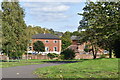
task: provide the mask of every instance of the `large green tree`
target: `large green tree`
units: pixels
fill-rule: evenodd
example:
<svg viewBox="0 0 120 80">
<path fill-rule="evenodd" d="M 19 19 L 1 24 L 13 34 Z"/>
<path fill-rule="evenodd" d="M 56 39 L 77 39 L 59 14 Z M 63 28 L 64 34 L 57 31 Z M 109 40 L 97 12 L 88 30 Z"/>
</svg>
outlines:
<svg viewBox="0 0 120 80">
<path fill-rule="evenodd" d="M 25 30 L 27 26 L 26 25 L 24 19 L 25 16 L 23 8 L 21 8 L 19 2 L 16 0 L 6 0 L 1 3 L 2 13 L 2 29 L 3 35 L 2 40 L 3 38 L 2 42 L 3 46 L 2 45 L 3 52 L 8 54 L 9 57 L 12 52 L 12 56 L 16 56 L 20 57 L 24 51 L 27 49 L 27 42 Z M 19 54 L 20 54 L 21 54 L 20 56 Z M 14 53 L 16 54 L 13 54 Z"/>
<path fill-rule="evenodd" d="M 42 41 L 38 41 L 34 43 L 33 46 L 34 51 L 37 51 L 39 53 L 40 52 L 44 52 L 45 50 L 45 46 L 43 42 Z"/>
<path fill-rule="evenodd" d="M 87 37 L 88 35 L 90 36 L 85 38 L 92 39 L 92 43 L 93 41 L 96 45 L 105 49 L 108 49 L 110 53 L 110 58 L 111 56 L 111 51 L 116 49 L 117 48 L 118 51 L 119 49 L 119 47 L 116 47 L 116 48 L 112 45 L 115 45 L 116 40 L 119 41 L 120 37 L 118 34 L 119 34 L 120 30 L 120 22 L 119 24 L 120 20 L 119 12 L 120 10 L 120 1 L 118 2 L 87 2 L 85 7 L 83 8 L 84 12 L 83 14 L 78 14 L 83 16 L 83 18 L 80 22 L 79 30 L 80 29 L 85 29 L 86 35 Z M 120 52 L 115 52 L 115 54 L 120 54 Z M 92 33 L 93 33 L 93 35 L 89 35 Z M 115 56 L 118 57 L 118 55 Z"/>
</svg>

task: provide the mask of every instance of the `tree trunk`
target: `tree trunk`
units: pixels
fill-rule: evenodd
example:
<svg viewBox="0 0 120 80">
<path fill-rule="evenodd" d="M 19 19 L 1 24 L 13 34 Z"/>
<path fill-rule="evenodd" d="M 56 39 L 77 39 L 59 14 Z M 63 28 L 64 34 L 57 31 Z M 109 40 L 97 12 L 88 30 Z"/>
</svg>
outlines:
<svg viewBox="0 0 120 80">
<path fill-rule="evenodd" d="M 95 50 L 93 44 L 92 47 L 93 59 L 96 59 L 96 55 Z"/>
<path fill-rule="evenodd" d="M 112 49 L 109 49 L 109 58 L 112 58 Z"/>
<path fill-rule="evenodd" d="M 94 54 L 93 59 L 96 59 L 96 55 L 95 56 Z"/>
</svg>

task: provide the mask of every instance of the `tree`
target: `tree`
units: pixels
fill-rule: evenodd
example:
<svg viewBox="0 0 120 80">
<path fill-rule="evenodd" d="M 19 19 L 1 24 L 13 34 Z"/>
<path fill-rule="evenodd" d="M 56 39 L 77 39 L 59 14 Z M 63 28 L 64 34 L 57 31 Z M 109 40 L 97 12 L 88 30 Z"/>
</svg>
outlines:
<svg viewBox="0 0 120 80">
<path fill-rule="evenodd" d="M 2 11 L 0 9 L 0 52 L 2 48 Z"/>
<path fill-rule="evenodd" d="M 87 36 L 89 35 L 88 39 L 89 38 L 91 38 L 96 46 L 103 47 L 101 48 L 108 49 L 110 52 L 110 58 L 111 56 L 112 50 L 114 50 L 114 47 L 111 45 L 114 45 L 114 41 L 117 39 L 120 39 L 120 38 L 116 37 L 115 36 L 119 34 L 120 30 L 119 15 L 119 7 L 120 1 L 116 2 L 87 2 L 85 7 L 83 8 L 84 12 L 83 14 L 78 14 L 83 16 L 83 18 L 80 22 L 79 30 L 80 29 L 85 29 L 85 31 L 87 34 L 85 35 Z M 92 33 L 94 34 L 92 35 L 90 35 L 91 32 Z M 106 46 L 103 45 L 107 44 L 106 45 Z M 116 51 L 115 54 L 117 54 Z M 89 32 L 88 34 L 87 32 L 88 32 Z"/>
<path fill-rule="evenodd" d="M 18 57 L 20 56 L 19 53 L 20 51 L 20 54 L 26 51 L 27 47 L 27 42 L 25 30 L 27 26 L 26 25 L 24 19 L 25 16 L 24 11 L 20 6 L 18 1 L 16 0 L 11 0 L 13 1 L 9 0 L 10 1 L 6 0 L 5 1 L 5 2 L 3 1 L 1 5 L 2 11 L 2 30 L 3 34 L 2 37 L 3 35 L 2 39 L 3 43 L 2 41 L 2 46 L 3 52 L 8 54 L 9 53 L 8 57 L 10 54 L 11 53 L 16 53 L 12 55 L 17 55 Z"/>
<path fill-rule="evenodd" d="M 72 35 L 77 36 L 79 36 L 80 32 L 79 34 L 79 31 L 74 31 L 72 34 Z"/>
<path fill-rule="evenodd" d="M 67 47 L 71 45 L 71 32 L 67 31 L 66 31 L 61 38 L 62 40 L 62 50 L 66 49 Z"/>
<path fill-rule="evenodd" d="M 71 49 L 67 48 L 69 49 L 67 49 L 60 53 L 60 55 L 61 55 L 63 59 L 67 60 L 70 59 L 74 59 L 75 55 L 75 52 Z"/>
<path fill-rule="evenodd" d="M 44 52 L 45 51 L 45 47 L 43 42 L 42 41 L 38 41 L 34 43 L 33 44 L 33 49 L 39 53 L 40 52 Z"/>
<path fill-rule="evenodd" d="M 115 40 L 113 47 L 114 45 L 114 51 L 116 54 L 115 53 L 116 58 L 120 58 L 120 40 L 119 39 Z"/>
</svg>

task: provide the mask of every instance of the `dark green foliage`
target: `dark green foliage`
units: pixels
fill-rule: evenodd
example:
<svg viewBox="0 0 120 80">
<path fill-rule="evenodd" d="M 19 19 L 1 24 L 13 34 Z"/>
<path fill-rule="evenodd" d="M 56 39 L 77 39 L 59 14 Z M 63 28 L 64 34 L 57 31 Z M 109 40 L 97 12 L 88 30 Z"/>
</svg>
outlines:
<svg viewBox="0 0 120 80">
<path fill-rule="evenodd" d="M 87 48 L 84 49 L 85 52 L 89 52 L 89 49 Z"/>
<path fill-rule="evenodd" d="M 72 33 L 68 31 L 66 31 L 63 35 L 61 39 L 62 39 L 62 50 L 66 49 L 69 45 L 70 46 L 72 41 L 71 40 L 71 35 Z"/>
<path fill-rule="evenodd" d="M 100 58 L 106 58 L 106 56 L 107 55 L 104 54 L 100 55 Z"/>
<path fill-rule="evenodd" d="M 45 51 L 45 47 L 43 42 L 42 41 L 38 41 L 33 44 L 33 49 L 38 52 L 44 52 Z"/>
<path fill-rule="evenodd" d="M 16 56 L 16 54 L 19 58 L 21 56 L 21 52 L 22 52 L 26 51 L 27 47 L 27 42 L 25 30 L 27 26 L 26 25 L 24 20 L 25 14 L 24 15 L 24 10 L 20 7 L 19 2 L 15 1 L 17 2 L 11 2 L 7 1 L 9 2 L 3 2 L 1 3 L 2 13 L 2 35 L 3 33 L 2 38 L 2 48 L 3 52 L 8 54 L 9 55 Z"/>
<path fill-rule="evenodd" d="M 116 41 L 115 39 L 114 46 L 114 50 L 116 58 L 120 58 L 120 40 L 118 38 Z"/>
<path fill-rule="evenodd" d="M 79 34 L 79 31 L 74 31 L 72 34 L 72 35 L 77 36 L 79 36 L 80 32 Z"/>
<path fill-rule="evenodd" d="M 88 46 L 89 45 L 85 45 L 84 51 L 87 52 L 91 51 L 90 50 Z"/>
<path fill-rule="evenodd" d="M 48 53 L 47 56 L 51 59 L 52 59 L 59 56 L 58 54 L 54 53 Z"/>
<path fill-rule="evenodd" d="M 74 50 L 71 49 L 67 49 L 60 53 L 60 55 L 61 55 L 63 59 L 67 60 L 70 59 L 74 59 L 75 55 L 75 54 Z"/>
<path fill-rule="evenodd" d="M 120 22 L 119 9 L 120 1 L 116 2 L 94 2 L 90 1 L 92 2 L 86 2 L 86 6 L 82 9 L 84 10 L 83 14 L 78 14 L 83 16 L 83 18 L 80 22 L 80 25 L 78 29 L 81 30 L 81 29 L 85 29 L 86 30 L 82 33 L 83 35 L 81 39 L 83 40 L 80 40 L 85 42 L 88 41 L 93 44 L 92 45 L 94 50 L 98 48 L 96 47 L 99 47 L 107 50 L 110 51 L 110 59 L 112 55 L 111 54 L 114 49 L 115 54 L 119 54 L 118 53 L 118 52 L 116 53 L 114 45 L 118 46 L 116 45 L 118 44 L 114 43 L 117 39 L 120 40 L 120 37 L 116 37 L 119 35 L 120 31 Z M 117 50 L 119 50 L 119 48 L 120 47 L 116 47 Z M 117 55 L 116 56 L 117 58 Z"/>
</svg>

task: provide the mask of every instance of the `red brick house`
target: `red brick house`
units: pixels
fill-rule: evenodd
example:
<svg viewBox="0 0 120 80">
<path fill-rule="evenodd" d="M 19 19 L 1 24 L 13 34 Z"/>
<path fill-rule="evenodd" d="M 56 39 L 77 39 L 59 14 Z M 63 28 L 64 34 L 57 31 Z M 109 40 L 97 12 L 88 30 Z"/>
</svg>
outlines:
<svg viewBox="0 0 120 80">
<path fill-rule="evenodd" d="M 76 36 L 73 36 L 71 37 L 72 43 L 68 48 L 73 49 L 75 51 L 76 55 L 75 59 L 76 58 L 77 59 L 81 59 L 81 58 L 85 59 L 86 57 L 86 59 L 93 58 L 92 52 L 88 52 L 88 53 L 84 51 L 85 48 L 88 43 L 79 44 L 81 43 L 79 43 L 80 37 Z M 106 50 L 100 49 L 99 49 L 97 54 L 98 56 L 96 57 L 100 57 L 100 55 L 105 54 L 106 54 Z M 107 53 L 108 53 L 108 52 L 107 51 Z"/>
<path fill-rule="evenodd" d="M 61 50 L 61 46 L 62 42 L 61 44 L 61 39 L 54 35 L 49 33 L 41 33 L 39 34 L 33 35 L 32 37 L 31 46 L 28 48 L 30 48 L 29 52 L 35 52 L 33 48 L 33 43 L 35 43 L 37 41 L 42 41 L 44 43 L 45 47 L 45 52 L 39 52 L 42 53 L 44 55 L 50 53 L 55 53 L 60 54 Z"/>
</svg>

